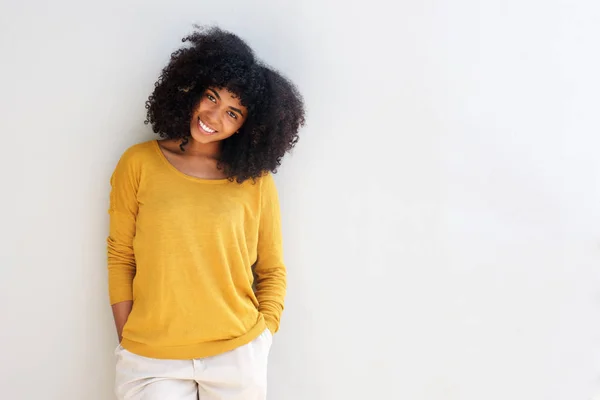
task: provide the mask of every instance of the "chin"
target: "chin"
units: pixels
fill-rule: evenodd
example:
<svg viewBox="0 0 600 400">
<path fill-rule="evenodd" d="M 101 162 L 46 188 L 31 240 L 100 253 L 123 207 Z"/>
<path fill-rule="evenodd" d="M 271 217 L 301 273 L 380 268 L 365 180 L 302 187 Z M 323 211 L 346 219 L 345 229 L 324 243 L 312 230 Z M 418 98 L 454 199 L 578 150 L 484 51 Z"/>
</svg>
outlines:
<svg viewBox="0 0 600 400">
<path fill-rule="evenodd" d="M 207 143 L 216 142 L 222 140 L 218 134 L 214 135 L 208 135 L 194 129 L 190 131 L 192 137 L 194 141 L 201 143 Z"/>
</svg>

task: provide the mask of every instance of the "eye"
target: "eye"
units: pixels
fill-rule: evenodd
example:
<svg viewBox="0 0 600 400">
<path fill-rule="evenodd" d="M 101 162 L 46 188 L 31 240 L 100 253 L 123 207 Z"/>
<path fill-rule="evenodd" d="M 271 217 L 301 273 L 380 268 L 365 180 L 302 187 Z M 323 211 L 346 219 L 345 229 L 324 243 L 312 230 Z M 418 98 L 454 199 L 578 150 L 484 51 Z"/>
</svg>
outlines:
<svg viewBox="0 0 600 400">
<path fill-rule="evenodd" d="M 235 114 L 235 113 L 231 111 L 227 111 L 228 115 L 233 118 L 235 119 L 239 118 L 237 116 L 237 114 Z"/>
<path fill-rule="evenodd" d="M 216 103 L 216 98 L 210 94 L 208 94 L 206 95 L 209 100 L 215 103 Z"/>
</svg>

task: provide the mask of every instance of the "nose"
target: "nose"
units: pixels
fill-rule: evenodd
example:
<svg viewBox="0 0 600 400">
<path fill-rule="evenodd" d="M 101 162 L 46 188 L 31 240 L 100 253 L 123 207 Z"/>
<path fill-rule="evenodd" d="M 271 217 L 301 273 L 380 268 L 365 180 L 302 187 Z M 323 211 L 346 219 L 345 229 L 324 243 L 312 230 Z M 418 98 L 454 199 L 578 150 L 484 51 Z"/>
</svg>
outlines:
<svg viewBox="0 0 600 400">
<path fill-rule="evenodd" d="M 209 119 L 205 122 L 208 124 L 212 124 L 216 123 L 217 120 L 218 122 L 218 110 L 215 108 L 211 109 L 209 109 L 206 114 L 207 119 Z"/>
</svg>

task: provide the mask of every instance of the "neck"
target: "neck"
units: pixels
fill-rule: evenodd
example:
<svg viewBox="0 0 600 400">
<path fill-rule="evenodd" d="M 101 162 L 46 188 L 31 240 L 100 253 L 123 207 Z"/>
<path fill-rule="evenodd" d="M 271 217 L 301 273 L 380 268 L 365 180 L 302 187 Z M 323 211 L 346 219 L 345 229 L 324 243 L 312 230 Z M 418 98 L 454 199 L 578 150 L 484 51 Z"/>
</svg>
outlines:
<svg viewBox="0 0 600 400">
<path fill-rule="evenodd" d="M 183 147 L 185 150 L 185 154 L 193 156 L 202 156 L 217 159 L 220 153 L 221 142 L 201 143 L 193 139 L 193 137 L 189 137 L 187 143 Z"/>
</svg>

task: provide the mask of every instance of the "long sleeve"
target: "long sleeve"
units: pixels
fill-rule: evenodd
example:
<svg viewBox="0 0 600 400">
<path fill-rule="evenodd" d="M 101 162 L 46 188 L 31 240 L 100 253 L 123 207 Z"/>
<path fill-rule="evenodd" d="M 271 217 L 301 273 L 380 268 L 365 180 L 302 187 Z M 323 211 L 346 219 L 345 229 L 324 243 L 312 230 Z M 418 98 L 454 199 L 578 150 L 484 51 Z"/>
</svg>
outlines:
<svg viewBox="0 0 600 400">
<path fill-rule="evenodd" d="M 256 294 L 259 305 L 259 310 L 263 315 L 269 329 L 274 333 L 279 329 L 280 320 L 284 305 L 284 300 L 286 292 L 286 269 L 283 258 L 283 253 L 279 199 L 273 176 L 269 174 L 262 177 L 261 198 L 261 209 L 257 250 L 258 258 L 255 266 L 256 284 Z"/>
<path fill-rule="evenodd" d="M 110 180 L 111 185 L 109 215 L 110 219 L 109 235 L 107 239 L 108 261 L 108 274 L 109 296 L 111 305 L 116 303 L 133 299 L 133 280 L 136 270 L 136 265 L 133 247 L 133 241 L 136 229 L 136 219 L 138 211 L 137 191 L 139 184 L 139 167 L 131 151 L 126 151 L 118 163 Z"/>
</svg>

